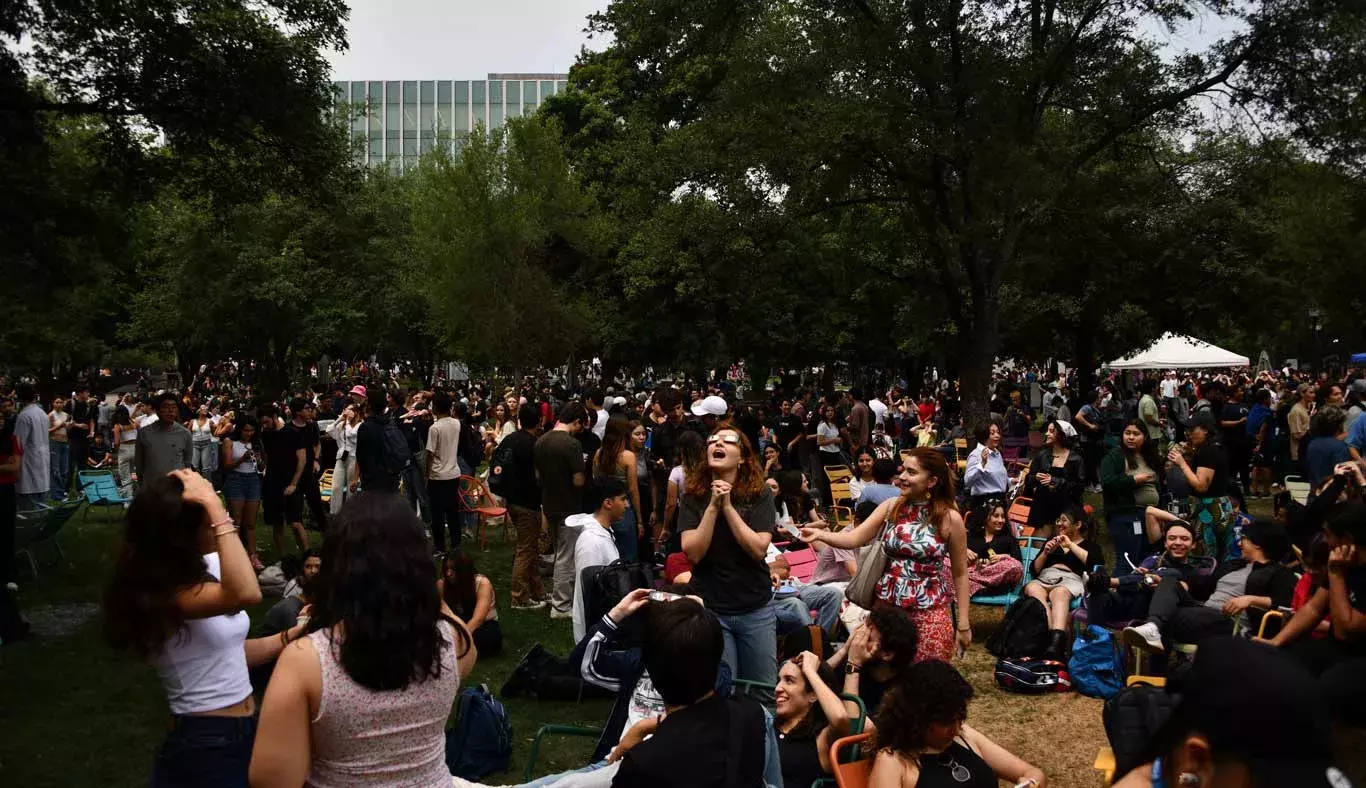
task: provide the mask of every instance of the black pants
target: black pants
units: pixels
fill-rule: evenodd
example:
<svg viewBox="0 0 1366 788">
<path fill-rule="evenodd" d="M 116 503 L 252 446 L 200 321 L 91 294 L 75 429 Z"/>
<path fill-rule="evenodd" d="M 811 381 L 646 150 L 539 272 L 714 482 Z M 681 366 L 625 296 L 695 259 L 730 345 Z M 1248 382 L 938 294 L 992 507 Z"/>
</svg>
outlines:
<svg viewBox="0 0 1366 788">
<path fill-rule="evenodd" d="M 1099 626 L 1110 626 L 1115 624 L 1146 619 L 1152 598 L 1152 592 L 1140 584 L 1121 582 L 1120 588 L 1097 595 L 1089 595 L 1085 601 L 1089 615 L 1088 623 Z"/>
<path fill-rule="evenodd" d="M 1083 458 L 1084 480 L 1087 485 L 1099 484 L 1098 467 L 1104 453 L 1103 439 L 1099 437 L 1081 443 L 1081 449 Z"/>
<path fill-rule="evenodd" d="M 473 641 L 480 658 L 501 654 L 503 640 L 498 620 L 486 620 L 479 628 L 472 633 Z"/>
<path fill-rule="evenodd" d="M 321 498 L 317 475 L 309 465 L 301 475 L 298 487 L 312 515 L 314 524 L 319 531 L 326 533 L 328 511 L 325 507 Z"/>
<path fill-rule="evenodd" d="M 68 428 L 70 470 L 68 478 L 73 481 L 78 480 L 77 473 L 85 468 L 89 457 L 90 443 L 90 436 L 86 430 L 79 428 Z M 78 482 L 77 490 L 81 489 Z"/>
<path fill-rule="evenodd" d="M 427 484 L 427 496 L 431 514 L 431 531 L 436 550 L 446 552 L 446 531 L 450 530 L 452 551 L 459 549 L 461 537 L 460 500 L 460 479 L 429 480 Z"/>
<path fill-rule="evenodd" d="M 1176 577 L 1167 577 L 1162 580 L 1153 594 L 1148 610 L 1148 620 L 1156 624 L 1170 642 L 1197 644 L 1205 638 L 1218 635 L 1229 635 L 1232 630 L 1232 621 L 1218 609 L 1206 606 L 1201 602 L 1193 598 Z"/>
</svg>

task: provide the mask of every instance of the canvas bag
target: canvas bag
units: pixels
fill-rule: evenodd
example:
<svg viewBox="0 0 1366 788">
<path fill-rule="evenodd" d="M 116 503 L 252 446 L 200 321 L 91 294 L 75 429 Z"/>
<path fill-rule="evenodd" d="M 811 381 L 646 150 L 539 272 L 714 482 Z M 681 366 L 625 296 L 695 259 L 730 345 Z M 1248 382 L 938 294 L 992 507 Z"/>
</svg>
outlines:
<svg viewBox="0 0 1366 788">
<path fill-rule="evenodd" d="M 865 609 L 872 609 L 876 600 L 876 587 L 885 572 L 888 560 L 885 548 L 882 542 L 886 529 L 894 523 L 900 507 L 899 502 L 891 511 L 888 518 L 873 541 L 861 548 L 855 573 L 845 588 L 845 596 L 852 604 Z"/>
</svg>

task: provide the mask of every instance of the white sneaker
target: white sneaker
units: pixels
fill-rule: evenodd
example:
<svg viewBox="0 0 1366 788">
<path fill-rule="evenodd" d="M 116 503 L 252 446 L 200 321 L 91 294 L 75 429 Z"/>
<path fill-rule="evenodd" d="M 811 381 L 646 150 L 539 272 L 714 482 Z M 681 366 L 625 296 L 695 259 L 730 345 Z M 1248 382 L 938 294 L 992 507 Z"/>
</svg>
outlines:
<svg viewBox="0 0 1366 788">
<path fill-rule="evenodd" d="M 1141 649 L 1150 653 L 1165 653 L 1161 632 L 1155 623 L 1147 622 L 1137 626 L 1125 627 L 1122 638 L 1125 645 Z"/>
<path fill-rule="evenodd" d="M 549 614 L 549 618 L 553 620 L 556 619 L 571 619 L 573 615 L 572 611 L 566 611 L 562 612 L 552 608 Z"/>
<path fill-rule="evenodd" d="M 513 603 L 511 606 L 513 610 L 530 611 L 545 609 L 549 603 L 545 600 L 535 600 L 523 604 Z"/>
</svg>

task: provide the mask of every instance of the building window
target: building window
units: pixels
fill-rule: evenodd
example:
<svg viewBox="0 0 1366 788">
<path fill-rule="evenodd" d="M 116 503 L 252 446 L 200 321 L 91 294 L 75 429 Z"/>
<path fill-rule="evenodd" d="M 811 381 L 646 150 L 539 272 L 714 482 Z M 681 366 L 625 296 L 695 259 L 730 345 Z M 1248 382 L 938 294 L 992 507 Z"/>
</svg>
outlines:
<svg viewBox="0 0 1366 788">
<path fill-rule="evenodd" d="M 472 95 L 471 104 L 484 104 L 486 101 L 486 90 L 487 82 L 484 80 L 477 80 L 472 82 Z"/>
<path fill-rule="evenodd" d="M 469 104 L 469 81 L 458 81 L 454 83 L 455 93 L 455 104 Z"/>
<path fill-rule="evenodd" d="M 376 162 L 383 158 L 383 138 L 377 134 L 371 134 L 369 137 L 369 157 L 372 162 Z"/>
<path fill-rule="evenodd" d="M 567 89 L 567 81 L 557 81 L 557 87 L 556 94 L 563 94 Z"/>
<path fill-rule="evenodd" d="M 420 102 L 425 105 L 432 105 L 435 101 L 435 83 L 432 81 L 424 81 L 420 83 Z"/>
<path fill-rule="evenodd" d="M 396 81 L 385 82 L 385 100 L 387 104 L 400 104 L 400 83 Z"/>
<path fill-rule="evenodd" d="M 454 130 L 458 133 L 466 133 L 470 131 L 469 109 L 469 105 L 464 103 L 457 102 L 454 107 L 455 114 L 454 123 Z"/>
<path fill-rule="evenodd" d="M 403 104 L 416 104 L 418 100 L 418 89 L 416 81 L 405 81 L 403 84 Z"/>
<path fill-rule="evenodd" d="M 477 103 L 472 106 L 473 112 L 472 127 L 480 125 L 487 127 L 486 108 L 483 103 Z"/>
<path fill-rule="evenodd" d="M 505 83 L 506 87 L 506 91 L 507 117 L 515 117 L 520 114 L 521 92 L 521 83 L 516 81 L 509 81 Z"/>
<path fill-rule="evenodd" d="M 537 90 L 537 83 L 532 81 L 523 82 L 523 91 L 524 113 L 527 115 L 534 114 L 538 103 Z"/>
<path fill-rule="evenodd" d="M 368 98 L 370 102 L 376 105 L 382 104 L 384 100 L 383 93 L 383 84 L 380 82 L 370 82 L 368 85 Z"/>
<path fill-rule="evenodd" d="M 542 100 L 550 96 L 555 95 L 556 91 L 555 82 L 551 81 L 540 81 L 540 95 Z"/>
<path fill-rule="evenodd" d="M 385 130 L 396 134 L 400 130 L 399 119 L 399 106 L 395 104 L 387 104 L 385 110 Z"/>
<path fill-rule="evenodd" d="M 503 102 L 503 82 L 500 80 L 493 80 L 488 82 L 489 101 L 490 105 L 501 105 Z"/>
<path fill-rule="evenodd" d="M 502 127 L 504 120 L 504 108 L 502 104 L 498 104 L 491 107 L 490 129 L 496 129 Z"/>
</svg>

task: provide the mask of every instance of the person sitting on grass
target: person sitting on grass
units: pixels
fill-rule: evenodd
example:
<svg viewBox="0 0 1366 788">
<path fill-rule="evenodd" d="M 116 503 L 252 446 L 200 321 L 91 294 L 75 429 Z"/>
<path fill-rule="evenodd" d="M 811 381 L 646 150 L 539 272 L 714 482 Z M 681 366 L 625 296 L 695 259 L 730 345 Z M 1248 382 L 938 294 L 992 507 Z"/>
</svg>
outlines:
<svg viewBox="0 0 1366 788">
<path fill-rule="evenodd" d="M 1201 577 L 1184 580 L 1174 576 L 1163 577 L 1153 593 L 1146 622 L 1124 629 L 1123 637 L 1125 644 L 1154 653 L 1165 653 L 1164 637 L 1179 643 L 1198 644 L 1201 640 L 1232 631 L 1231 618 L 1242 619 L 1254 633 L 1264 613 L 1290 604 L 1296 583 L 1295 575 L 1279 562 L 1289 550 L 1289 542 L 1282 527 L 1268 521 L 1254 521 L 1242 531 L 1240 547 L 1243 558 L 1222 563 L 1208 579 Z"/>
<path fill-rule="evenodd" d="M 476 572 L 472 558 L 466 553 L 459 551 L 445 556 L 442 561 L 442 574 L 438 581 L 438 588 L 445 603 L 457 617 L 464 621 L 472 636 L 476 650 L 481 656 L 492 657 L 502 653 L 503 640 L 498 618 L 494 588 L 489 578 Z"/>
<path fill-rule="evenodd" d="M 325 536 L 308 636 L 293 642 L 280 657 L 262 702 L 259 736 L 251 756 L 249 783 L 256 788 L 357 785 L 449 788 L 453 781 L 445 760 L 445 727 L 463 676 L 469 676 L 477 655 L 467 628 L 444 603 L 432 579 L 436 573 L 425 528 L 408 504 L 395 494 L 371 490 L 349 499 Z"/>
<path fill-rule="evenodd" d="M 827 667 L 844 673 L 842 693 L 859 696 L 869 711 L 878 708 L 888 687 L 905 674 L 915 660 L 919 646 L 919 634 L 914 620 L 903 608 L 883 602 L 876 606 L 850 637 L 827 661 Z M 868 719 L 867 730 L 874 727 L 873 720 Z M 857 708 L 850 704 L 851 714 Z"/>
<path fill-rule="evenodd" d="M 874 715 L 878 722 L 875 738 L 875 757 L 868 785 L 872 788 L 913 788 L 935 786 L 997 786 L 1003 780 L 1018 787 L 1045 788 L 1045 774 L 965 723 L 974 692 L 971 686 L 953 666 L 937 659 L 914 664 L 894 685 Z"/>
<path fill-rule="evenodd" d="M 110 468 L 111 460 L 111 449 L 105 441 L 102 433 L 96 431 L 91 438 L 91 444 L 89 448 L 89 454 L 86 460 L 87 469 L 96 470 Z"/>
<path fill-rule="evenodd" d="M 835 684 L 835 673 L 812 652 L 802 652 L 783 664 L 779 671 L 779 680 L 775 690 L 776 710 L 774 722 L 784 786 L 811 786 L 817 779 L 830 777 L 833 768 L 829 760 L 831 744 L 850 732 L 850 715 L 846 706 L 830 687 Z"/>
<path fill-rule="evenodd" d="M 572 623 L 575 643 L 583 639 L 591 622 L 586 619 L 590 614 L 586 609 L 591 588 L 583 582 L 583 574 L 588 568 L 606 566 L 620 559 L 620 555 L 613 531 L 613 523 L 619 522 L 629 505 L 627 485 L 619 479 L 609 477 L 598 480 L 587 493 L 588 503 L 593 509 L 592 513 L 568 516 L 563 525 L 578 532 L 574 540 L 573 563 L 574 590 L 572 604 Z"/>
<path fill-rule="evenodd" d="M 237 530 L 211 484 L 196 472 L 184 468 L 158 478 L 147 478 L 126 512 L 123 541 L 103 599 L 104 640 L 116 649 L 129 650 L 156 666 L 172 713 L 172 727 L 160 749 L 150 779 L 150 786 L 244 786 L 257 728 L 256 705 L 247 669 L 274 660 L 290 641 L 302 636 L 304 627 L 296 626 L 277 635 L 248 639 L 249 619 L 244 609 L 261 602 L 259 583 Z"/>
</svg>

